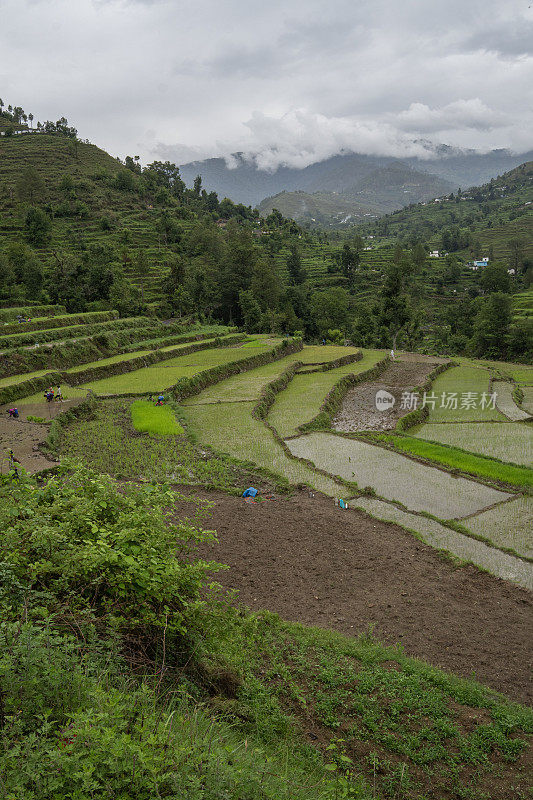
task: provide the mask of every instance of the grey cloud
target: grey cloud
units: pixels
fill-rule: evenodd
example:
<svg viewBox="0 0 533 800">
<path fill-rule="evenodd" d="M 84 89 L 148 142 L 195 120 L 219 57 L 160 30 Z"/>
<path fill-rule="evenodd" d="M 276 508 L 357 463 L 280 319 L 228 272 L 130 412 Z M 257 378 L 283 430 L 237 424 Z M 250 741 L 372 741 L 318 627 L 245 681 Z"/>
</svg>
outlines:
<svg viewBox="0 0 533 800">
<path fill-rule="evenodd" d="M 265 169 L 284 163 L 300 167 L 344 150 L 399 155 L 413 154 L 422 138 L 457 146 L 531 148 L 533 124 L 533 61 L 524 56 L 533 18 L 523 0 L 434 0 L 329 0 L 271 0 L 268 4 L 253 0 L 61 0 L 3 0 L 0 45 L 4 63 L 17 64 L 2 83 L 3 100 L 22 105 L 41 119 L 66 115 L 83 135 L 117 155 L 137 153 L 146 161 L 172 153 L 177 161 L 245 152 Z"/>
</svg>

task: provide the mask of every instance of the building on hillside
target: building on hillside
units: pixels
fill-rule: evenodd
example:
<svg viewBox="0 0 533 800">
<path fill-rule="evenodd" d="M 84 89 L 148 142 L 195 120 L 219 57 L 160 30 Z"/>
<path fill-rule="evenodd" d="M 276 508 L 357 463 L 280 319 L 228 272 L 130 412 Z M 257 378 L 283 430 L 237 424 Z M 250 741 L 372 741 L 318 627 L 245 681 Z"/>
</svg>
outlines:
<svg viewBox="0 0 533 800">
<path fill-rule="evenodd" d="M 489 261 L 488 257 L 485 257 L 479 260 L 474 260 L 473 265 L 479 268 L 480 268 L 484 267 L 488 265 Z"/>
<path fill-rule="evenodd" d="M 439 256 L 440 255 L 438 250 L 434 250 L 429 253 L 429 257 L 434 258 L 438 258 Z"/>
<path fill-rule="evenodd" d="M 511 268 L 507 270 L 507 271 L 509 275 L 514 276 L 516 274 L 516 270 L 513 268 Z"/>
</svg>

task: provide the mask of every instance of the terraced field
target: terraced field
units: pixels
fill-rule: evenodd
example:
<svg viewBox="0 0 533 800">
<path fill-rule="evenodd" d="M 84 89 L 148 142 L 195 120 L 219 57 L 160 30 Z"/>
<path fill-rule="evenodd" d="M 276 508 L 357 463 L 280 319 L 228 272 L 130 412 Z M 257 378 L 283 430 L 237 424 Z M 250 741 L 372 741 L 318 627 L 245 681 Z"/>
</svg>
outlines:
<svg viewBox="0 0 533 800">
<path fill-rule="evenodd" d="M 506 417 L 496 408 L 490 398 L 490 374 L 488 370 L 467 366 L 460 366 L 451 368 L 439 376 L 433 383 L 431 396 L 428 392 L 428 400 L 426 404 L 429 412 L 428 422 L 432 423 L 445 422 L 465 422 L 495 420 L 500 421 L 506 421 Z M 435 397 L 434 401 L 430 402 L 429 397 Z"/>
<path fill-rule="evenodd" d="M 333 497 L 350 495 L 349 484 L 372 488 L 381 511 L 394 500 L 404 506 L 386 513 L 400 516 L 403 522 L 433 543 L 448 541 L 449 548 L 483 565 L 490 561 L 498 573 L 512 568 L 520 581 L 525 582 L 522 567 L 515 565 L 511 554 L 494 565 L 494 549 L 443 525 L 437 520 L 460 519 L 473 536 L 483 536 L 499 547 L 527 556 L 531 549 L 526 537 L 530 508 L 527 498 L 513 499 L 509 492 L 465 478 L 458 478 L 446 471 L 446 461 L 439 469 L 367 442 L 324 433 L 298 436 L 298 427 L 316 417 L 329 391 L 345 376 L 371 370 L 384 355 L 383 351 L 364 350 L 362 359 L 328 370 L 326 366 L 337 359 L 360 354 L 357 348 L 306 346 L 303 350 L 220 381 L 184 401 L 180 409 L 187 427 L 198 443 L 242 461 L 251 462 L 293 484 L 302 484 Z M 156 394 L 172 386 L 182 378 L 191 378 L 201 372 L 272 350 L 282 339 L 261 334 L 229 347 L 212 347 L 180 355 L 187 342 L 161 345 L 162 338 L 132 346 L 128 351 L 71 367 L 66 373 L 74 377 L 87 369 L 113 367 L 149 355 L 157 346 L 167 357 L 160 362 L 72 387 L 63 386 L 64 398 L 75 400 L 91 390 L 100 397 Z M 444 407 L 431 410 L 429 421 L 407 439 L 414 443 L 422 439 L 446 440 L 462 449 L 451 453 L 454 459 L 466 450 L 511 460 L 518 464 L 531 465 L 531 427 L 520 422 L 512 423 L 500 411 L 519 411 L 510 397 L 511 384 L 502 382 L 500 409 L 488 409 L 488 414 Z M 433 392 L 488 392 L 490 375 L 498 367 L 466 363 L 445 372 L 434 383 Z M 254 415 L 254 409 L 267 386 L 297 361 L 303 365 L 282 391 L 278 393 L 268 414 L 268 426 Z M 119 441 L 100 415 L 98 423 L 106 432 L 106 445 L 117 464 L 121 463 Z M 434 367 L 429 360 L 411 365 L 407 354 L 405 365 L 414 383 Z M 38 409 L 43 396 L 41 391 L 16 403 Z M 102 467 L 112 457 L 95 449 L 94 457 Z M 0 387 L 9 386 L 21 379 L 20 375 L 1 379 Z M 93 422 L 84 423 L 87 436 L 98 436 Z M 173 472 L 171 462 L 165 457 L 161 475 Z M 516 367 L 521 378 L 528 380 L 527 369 L 507 364 L 507 369 Z M 517 472 L 518 479 L 527 490 L 527 475 Z M 38 378 L 47 372 L 40 370 L 22 376 Z M 286 445 L 276 438 L 269 426 L 287 440 Z M 468 421 L 452 421 L 466 411 Z M 429 520 L 420 514 L 432 514 L 439 519 Z M 372 499 L 357 499 L 359 506 Z M 361 391 L 369 388 L 363 380 Z"/>
<path fill-rule="evenodd" d="M 518 407 L 513 398 L 512 394 L 514 386 L 510 383 L 501 381 L 493 381 L 492 388 L 496 395 L 496 408 L 511 421 L 519 421 L 529 419 L 530 415 Z"/>
<path fill-rule="evenodd" d="M 533 497 L 520 496 L 512 501 L 483 512 L 464 520 L 466 527 L 475 533 L 486 537 L 501 548 L 509 548 L 526 557 L 533 559 Z"/>
<path fill-rule="evenodd" d="M 269 414 L 268 420 L 283 438 L 297 434 L 299 426 L 311 420 L 320 412 L 320 408 L 327 394 L 342 377 L 349 374 L 358 374 L 372 368 L 385 355 L 384 351 L 364 350 L 362 360 L 324 372 L 296 374 L 287 388 L 278 395 Z"/>
<path fill-rule="evenodd" d="M 533 467 L 533 430 L 529 425 L 518 423 L 474 423 L 465 422 L 448 424 L 428 423 L 410 431 L 413 436 L 428 440 L 447 444 L 504 461 L 529 467 Z"/>
<path fill-rule="evenodd" d="M 313 433 L 287 441 L 291 452 L 298 457 L 309 459 L 320 468 L 347 481 L 355 481 L 360 488 L 370 487 L 379 495 L 390 500 L 398 501 L 411 510 L 428 512 L 442 519 L 455 519 L 508 499 L 511 495 L 463 478 L 457 478 L 442 470 L 426 466 L 398 454 L 383 450 L 367 443 L 326 433 Z"/>
</svg>

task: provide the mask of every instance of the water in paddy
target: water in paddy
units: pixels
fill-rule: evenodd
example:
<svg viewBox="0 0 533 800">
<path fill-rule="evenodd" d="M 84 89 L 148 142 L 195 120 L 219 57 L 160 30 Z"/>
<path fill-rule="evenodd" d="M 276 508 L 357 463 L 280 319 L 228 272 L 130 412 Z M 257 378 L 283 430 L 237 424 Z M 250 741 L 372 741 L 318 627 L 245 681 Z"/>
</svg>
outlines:
<svg viewBox="0 0 533 800">
<path fill-rule="evenodd" d="M 443 470 L 427 466 L 397 453 L 363 442 L 326 433 L 314 433 L 286 441 L 293 455 L 309 459 L 317 466 L 348 481 L 355 481 L 361 488 L 369 486 L 378 494 L 386 499 L 398 501 L 411 510 L 428 512 L 442 519 L 454 519 L 468 515 L 508 499 L 511 495 L 468 479 L 454 476 Z"/>
</svg>

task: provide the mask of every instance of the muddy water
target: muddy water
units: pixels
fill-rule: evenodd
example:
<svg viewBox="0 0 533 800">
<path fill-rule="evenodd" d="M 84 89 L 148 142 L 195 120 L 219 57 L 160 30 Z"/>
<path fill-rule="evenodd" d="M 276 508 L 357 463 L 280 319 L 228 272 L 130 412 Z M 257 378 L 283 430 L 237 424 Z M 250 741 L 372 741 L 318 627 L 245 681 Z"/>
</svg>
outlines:
<svg viewBox="0 0 533 800">
<path fill-rule="evenodd" d="M 354 481 L 362 488 L 369 486 L 379 495 L 389 500 L 399 501 L 410 510 L 428 512 L 442 519 L 453 519 L 471 514 L 508 499 L 512 495 L 461 477 L 456 477 L 442 470 L 419 463 L 404 456 L 367 443 L 326 433 L 314 433 L 286 441 L 294 455 L 310 459 L 319 467 L 346 480 Z"/>
<path fill-rule="evenodd" d="M 349 390 L 339 411 L 333 421 L 333 426 L 336 430 L 348 432 L 366 430 L 392 430 L 399 419 L 413 409 L 403 401 L 404 393 L 425 382 L 430 372 L 438 365 L 434 362 L 409 360 L 391 363 L 376 381 L 364 383 Z M 384 409 L 376 407 L 376 396 L 379 391 L 387 392 L 394 400 L 393 406 Z"/>
<path fill-rule="evenodd" d="M 418 532 L 427 544 L 439 549 L 445 549 L 463 560 L 469 561 L 496 576 L 513 582 L 533 592 L 533 565 L 514 557 L 448 528 L 435 521 L 402 510 L 385 502 L 372 498 L 359 498 L 350 502 L 352 506 L 363 509 L 373 516 L 385 521 L 395 522 L 403 527 Z"/>
</svg>

